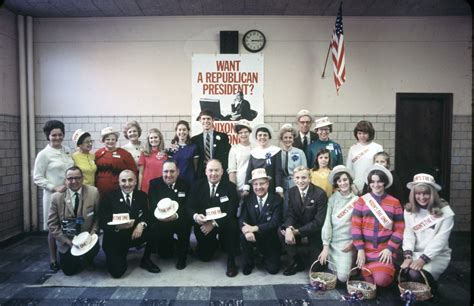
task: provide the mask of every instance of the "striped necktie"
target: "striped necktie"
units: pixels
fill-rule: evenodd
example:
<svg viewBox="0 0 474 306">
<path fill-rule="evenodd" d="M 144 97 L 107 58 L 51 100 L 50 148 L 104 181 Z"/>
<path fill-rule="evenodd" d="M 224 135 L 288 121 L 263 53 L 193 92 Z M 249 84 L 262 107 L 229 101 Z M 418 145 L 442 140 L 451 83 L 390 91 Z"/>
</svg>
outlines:
<svg viewBox="0 0 474 306">
<path fill-rule="evenodd" d="M 206 161 L 210 160 L 212 156 L 211 155 L 211 146 L 210 133 L 206 133 L 205 150 L 205 157 Z"/>
</svg>

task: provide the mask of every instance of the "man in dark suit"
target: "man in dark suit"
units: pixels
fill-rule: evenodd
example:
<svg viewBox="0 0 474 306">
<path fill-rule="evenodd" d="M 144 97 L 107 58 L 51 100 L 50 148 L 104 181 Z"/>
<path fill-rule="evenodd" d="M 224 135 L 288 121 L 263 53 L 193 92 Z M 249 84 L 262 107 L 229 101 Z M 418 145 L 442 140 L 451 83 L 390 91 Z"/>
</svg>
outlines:
<svg viewBox="0 0 474 306">
<path fill-rule="evenodd" d="M 282 220 L 282 212 L 283 200 L 280 196 L 276 196 L 268 193 L 270 177 L 268 177 L 264 168 L 257 168 L 252 171 L 252 178 L 250 182 L 254 192 L 246 198 L 242 206 L 242 213 L 239 221 L 242 234 L 240 239 L 243 257 L 243 274 L 248 276 L 251 272 L 255 265 L 254 252 L 254 248 L 263 255 L 263 264 L 265 269 L 271 274 L 277 274 L 280 268 L 280 255 L 281 247 L 277 232 Z"/>
<path fill-rule="evenodd" d="M 82 256 L 73 256 L 71 253 L 73 235 L 78 235 L 82 232 L 87 231 L 92 235 L 98 233 L 99 227 L 98 217 L 99 201 L 99 194 L 97 188 L 91 186 L 83 185 L 83 173 L 78 167 L 74 166 L 67 169 L 65 175 L 65 186 L 68 188 L 63 192 L 57 192 L 53 194 L 48 219 L 48 227 L 50 232 L 56 240 L 57 245 L 60 257 L 60 265 L 65 275 L 72 275 L 78 273 L 83 267 L 92 266 L 94 257 L 98 254 L 100 248 L 98 241 L 92 249 Z"/>
<path fill-rule="evenodd" d="M 168 198 L 179 203 L 179 207 L 177 213 L 171 217 L 163 220 L 154 220 L 153 230 L 159 256 L 165 258 L 172 257 L 174 248 L 174 240 L 173 236 L 176 232 L 178 239 L 177 250 L 178 260 L 176 266 L 180 271 L 186 267 L 186 259 L 190 236 L 191 228 L 191 220 L 187 214 L 186 207 L 186 201 L 189 191 L 189 186 L 183 179 L 179 178 L 179 168 L 174 160 L 166 160 L 163 164 L 163 168 L 162 177 L 156 178 L 150 181 L 149 194 L 150 206 L 155 209 L 157 204 L 162 199 Z"/>
<path fill-rule="evenodd" d="M 300 166 L 294 169 L 293 177 L 296 186 L 292 187 L 289 191 L 289 201 L 288 214 L 286 219 L 280 230 L 280 237 L 291 260 L 290 264 L 283 272 L 284 275 L 293 275 L 297 272 L 304 270 L 304 262 L 299 254 L 299 249 L 303 241 L 307 240 L 313 259 L 316 259 L 322 247 L 321 230 L 325 219 L 327 208 L 327 197 L 325 191 L 311 183 L 310 173 L 309 169 L 303 166 Z"/>
<path fill-rule="evenodd" d="M 238 197 L 235 184 L 223 178 L 223 168 L 221 162 L 215 159 L 211 159 L 207 164 L 206 169 L 206 174 L 207 178 L 199 180 L 193 185 L 187 202 L 188 206 L 189 214 L 194 221 L 194 231 L 197 242 L 197 256 L 203 261 L 209 261 L 218 249 L 220 241 L 228 255 L 227 268 L 226 276 L 233 277 L 237 275 L 238 271 L 235 261 L 235 257 L 239 250 L 238 235 L 238 221 L 236 216 L 238 205 Z M 226 213 L 226 216 L 216 219 L 212 219 L 206 216 L 206 208 L 219 207 L 222 213 Z M 216 238 L 219 234 L 219 240 Z"/>
<path fill-rule="evenodd" d="M 103 249 L 106 255 L 106 262 L 109 273 L 115 278 L 121 277 L 127 271 L 127 254 L 130 247 L 139 246 L 146 242 L 145 250 L 139 267 L 147 270 L 152 273 L 157 273 L 161 270 L 149 259 L 154 248 L 154 240 L 148 224 L 150 224 L 150 214 L 148 206 L 148 199 L 146 193 L 135 189 L 137 182 L 136 177 L 134 172 L 130 170 L 123 170 L 119 176 L 119 183 L 120 189 L 106 193 L 100 205 L 100 227 L 104 230 L 103 245 Z M 108 222 L 113 221 L 113 214 L 122 214 L 127 212 L 131 221 L 127 223 L 118 225 L 108 225 Z"/>
<path fill-rule="evenodd" d="M 191 141 L 197 146 L 197 150 L 199 157 L 198 161 L 197 176 L 198 179 L 206 177 L 205 172 L 207 162 L 211 159 L 216 159 L 220 161 L 224 168 L 224 176 L 227 177 L 228 156 L 231 146 L 227 134 L 215 131 L 213 127 L 214 119 L 214 114 L 208 110 L 202 110 L 197 119 L 202 125 L 203 132 L 192 137 Z"/>
<path fill-rule="evenodd" d="M 235 102 L 231 104 L 231 110 L 232 112 L 230 116 L 230 120 L 235 121 L 242 120 L 240 119 L 245 119 L 249 121 L 252 121 L 257 116 L 257 112 L 251 109 L 251 107 L 249 101 L 245 100 L 242 92 L 238 92 L 235 97 L 234 101 Z"/>
<path fill-rule="evenodd" d="M 317 134 L 310 130 L 311 126 L 313 122 L 313 118 L 311 114 L 308 110 L 303 109 L 298 112 L 296 117 L 299 131 L 294 141 L 293 146 L 300 149 L 304 151 L 307 157 L 307 152 L 309 145 L 317 140 L 318 138 Z M 314 161 L 308 161 L 308 165 L 311 169 Z"/>
</svg>

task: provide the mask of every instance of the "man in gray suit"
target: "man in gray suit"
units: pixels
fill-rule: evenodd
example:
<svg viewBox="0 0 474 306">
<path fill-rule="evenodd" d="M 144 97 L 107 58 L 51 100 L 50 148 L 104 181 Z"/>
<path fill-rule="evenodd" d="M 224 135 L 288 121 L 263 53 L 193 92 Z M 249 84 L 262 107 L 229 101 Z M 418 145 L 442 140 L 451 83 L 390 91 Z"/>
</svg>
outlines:
<svg viewBox="0 0 474 306">
<path fill-rule="evenodd" d="M 72 275 L 78 273 L 82 268 L 91 266 L 94 258 L 100 250 L 98 240 L 95 244 L 89 251 L 81 256 L 75 256 L 71 254 L 72 242 L 74 236 L 86 231 L 92 235 L 98 233 L 99 226 L 98 222 L 99 196 L 97 188 L 92 186 L 83 185 L 83 172 L 77 167 L 73 166 L 66 170 L 65 179 L 65 184 L 67 188 L 64 192 L 57 192 L 53 194 L 48 219 L 48 226 L 50 232 L 56 240 L 57 245 L 60 257 L 60 265 L 65 275 Z"/>
</svg>

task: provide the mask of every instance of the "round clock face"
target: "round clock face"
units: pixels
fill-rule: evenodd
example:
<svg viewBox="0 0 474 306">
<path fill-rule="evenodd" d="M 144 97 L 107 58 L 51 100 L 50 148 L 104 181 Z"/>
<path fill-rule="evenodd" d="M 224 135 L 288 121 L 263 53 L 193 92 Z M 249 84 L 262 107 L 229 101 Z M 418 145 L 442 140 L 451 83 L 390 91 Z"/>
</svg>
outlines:
<svg viewBox="0 0 474 306">
<path fill-rule="evenodd" d="M 247 32 L 246 32 L 243 37 L 243 47 L 250 52 L 258 52 L 262 50 L 264 48 L 266 41 L 264 34 L 260 31 L 256 30 L 251 30 Z"/>
</svg>

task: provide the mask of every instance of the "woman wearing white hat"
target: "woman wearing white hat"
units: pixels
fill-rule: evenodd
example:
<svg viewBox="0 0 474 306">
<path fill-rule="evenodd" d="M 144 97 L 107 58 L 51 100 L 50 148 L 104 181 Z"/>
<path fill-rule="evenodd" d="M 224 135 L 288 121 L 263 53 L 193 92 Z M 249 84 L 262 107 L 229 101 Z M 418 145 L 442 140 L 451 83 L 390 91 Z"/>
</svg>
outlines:
<svg viewBox="0 0 474 306">
<path fill-rule="evenodd" d="M 229 152 L 228 165 L 227 171 L 229 175 L 229 180 L 236 184 L 239 194 L 243 194 L 243 187 L 245 184 L 246 173 L 250 157 L 250 153 L 252 149 L 252 146 L 250 142 L 250 136 L 252 129 L 249 120 L 242 119 L 236 123 L 235 128 L 238 138 L 239 143 L 232 146 Z"/>
<path fill-rule="evenodd" d="M 307 152 L 307 157 L 309 168 L 314 167 L 317 153 L 324 149 L 329 150 L 331 157 L 331 163 L 329 166 L 331 169 L 338 165 L 343 165 L 343 159 L 342 150 L 340 145 L 329 138 L 329 135 L 332 130 L 332 124 L 328 117 L 323 117 L 315 120 L 315 131 L 318 135 L 318 139 L 309 146 Z"/>
<path fill-rule="evenodd" d="M 420 282 L 424 282 L 421 271 L 425 274 L 433 291 L 436 291 L 437 287 L 436 281 L 442 273 L 446 270 L 451 258 L 451 250 L 449 247 L 449 237 L 454 224 L 454 213 L 447 202 L 439 197 L 438 192 L 441 188 L 430 174 L 421 173 L 414 176 L 413 181 L 408 183 L 406 187 L 410 189 L 409 202 L 406 206 L 404 211 L 405 227 L 403 238 L 403 247 L 404 261 L 401 266 L 401 269 L 405 269 L 405 275 L 409 281 Z"/>
<path fill-rule="evenodd" d="M 75 166 L 81 169 L 84 179 L 83 184 L 95 186 L 95 177 L 97 169 L 97 165 L 95 163 L 95 155 L 90 152 L 92 148 L 93 142 L 90 133 L 82 130 L 83 129 L 78 129 L 73 133 L 72 139 L 77 147 L 77 151 L 72 154 Z"/>
<path fill-rule="evenodd" d="M 101 198 L 106 193 L 119 188 L 118 179 L 120 172 L 127 169 L 132 171 L 137 175 L 137 166 L 131 154 L 126 150 L 117 147 L 117 141 L 120 133 L 112 127 L 107 127 L 101 130 L 101 141 L 106 145 L 95 152 L 95 158 L 97 167 L 96 178 L 96 186 L 100 192 Z"/>
<path fill-rule="evenodd" d="M 250 186 L 247 182 L 251 179 L 252 170 L 259 168 L 265 168 L 267 175 L 268 175 L 274 178 L 270 183 L 269 192 L 276 192 L 283 198 L 283 182 L 282 173 L 281 150 L 280 148 L 270 144 L 270 139 L 272 138 L 273 130 L 271 126 L 267 124 L 259 124 L 254 129 L 253 135 L 257 142 L 257 147 L 251 150 L 249 161 L 246 174 L 246 183 L 244 187 L 245 194 L 250 191 Z"/>
<path fill-rule="evenodd" d="M 337 279 L 342 282 L 346 282 L 353 264 L 353 248 L 351 230 L 351 219 L 353 207 L 358 197 L 352 192 L 353 177 L 352 171 L 342 165 L 337 165 L 331 172 L 328 179 L 333 186 L 335 191 L 328 201 L 326 217 L 324 223 L 321 233 L 323 244 L 323 249 L 318 258 L 318 259 L 323 266 L 328 260 L 330 262 L 329 266 L 332 270 L 337 271 Z"/>
</svg>

